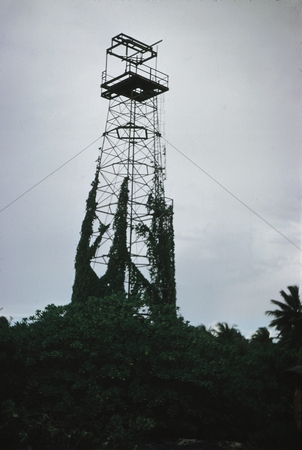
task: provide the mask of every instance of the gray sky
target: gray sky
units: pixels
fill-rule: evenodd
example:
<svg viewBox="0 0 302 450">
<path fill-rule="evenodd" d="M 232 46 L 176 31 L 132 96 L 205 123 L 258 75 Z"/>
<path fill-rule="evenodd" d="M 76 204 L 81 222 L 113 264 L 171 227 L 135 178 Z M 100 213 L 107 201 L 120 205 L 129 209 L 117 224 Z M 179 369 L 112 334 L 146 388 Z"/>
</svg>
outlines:
<svg viewBox="0 0 302 450">
<path fill-rule="evenodd" d="M 148 44 L 164 39 L 159 46 L 158 69 L 170 76 L 170 90 L 165 96 L 165 136 L 168 141 L 301 248 L 301 154 L 302 9 L 300 0 L 114 0 L 2 0 L 0 8 L 1 36 L 1 119 L 0 124 L 1 160 L 0 169 L 1 209 L 102 135 L 105 125 L 108 101 L 100 97 L 100 76 L 105 67 L 105 54 L 113 36 L 123 32 Z M 209 326 L 221 321 L 236 324 L 247 337 L 261 326 L 267 326 L 270 320 L 263 312 L 271 308 L 270 299 L 280 299 L 279 290 L 300 282 L 300 251 L 235 199 L 172 147 L 168 145 L 166 195 L 174 199 L 175 217 L 176 271 L 178 305 L 183 316 L 194 325 L 202 323 Z M 0 250 L 1 313 L 18 321 L 51 303 L 69 304 L 74 276 L 74 259 L 87 196 L 95 171 L 100 140 L 1 213 Z"/>
</svg>

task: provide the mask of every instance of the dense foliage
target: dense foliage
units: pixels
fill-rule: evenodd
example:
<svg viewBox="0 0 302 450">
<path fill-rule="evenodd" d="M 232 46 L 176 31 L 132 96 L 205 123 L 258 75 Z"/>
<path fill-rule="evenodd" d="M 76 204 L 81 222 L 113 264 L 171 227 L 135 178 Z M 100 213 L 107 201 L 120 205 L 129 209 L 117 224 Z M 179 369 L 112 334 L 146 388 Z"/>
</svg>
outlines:
<svg viewBox="0 0 302 450">
<path fill-rule="evenodd" d="M 302 344 L 302 304 L 299 295 L 299 286 L 288 286 L 289 294 L 282 290 L 280 292 L 281 297 L 283 298 L 283 302 L 275 300 L 270 300 L 273 305 L 278 307 L 278 309 L 266 311 L 266 314 L 274 317 L 269 326 L 276 328 L 280 341 L 284 347 L 295 347 L 298 351 Z"/>
<path fill-rule="evenodd" d="M 96 198 L 99 180 L 100 165 L 98 163 L 94 180 L 86 202 L 86 211 L 84 219 L 82 223 L 79 243 L 78 244 L 75 259 L 75 278 L 73 287 L 72 300 L 74 302 L 83 302 L 90 296 L 99 296 L 99 278 L 90 265 L 91 261 L 95 256 L 102 240 L 104 234 L 109 227 L 100 222 L 98 229 L 98 233 L 93 242 L 93 226 L 94 222 L 97 218 L 96 211 L 97 203 Z"/>
<path fill-rule="evenodd" d="M 134 229 L 145 243 L 147 248 L 148 265 L 150 280 L 147 279 L 133 261 L 127 246 L 127 231 L 130 226 L 128 222 L 129 196 L 129 180 L 126 176 L 121 184 L 115 213 L 112 222 L 111 246 L 108 255 L 108 261 L 105 274 L 99 277 L 91 267 L 91 263 L 95 256 L 105 234 L 109 228 L 110 224 L 106 225 L 99 221 L 97 233 L 94 229 L 94 222 L 98 221 L 97 210 L 97 202 L 96 198 L 98 189 L 100 167 L 98 164 L 94 180 L 86 202 L 86 213 L 82 224 L 80 237 L 75 258 L 75 279 L 73 287 L 72 302 L 85 302 L 90 297 L 101 297 L 125 292 L 125 277 L 128 272 L 130 283 L 126 290 L 132 294 L 147 295 L 150 303 L 163 305 L 170 304 L 176 306 L 175 257 L 173 219 L 173 205 L 168 206 L 164 194 L 164 188 L 156 171 L 152 189 L 146 206 L 147 214 L 152 218 L 148 227 L 143 219 Z"/>
<path fill-rule="evenodd" d="M 124 292 L 125 278 L 126 269 L 129 264 L 130 258 L 129 252 L 127 248 L 127 209 L 129 193 L 128 188 L 128 178 L 125 178 L 122 183 L 120 190 L 118 201 L 117 210 L 113 220 L 113 228 L 114 234 L 112 244 L 109 251 L 107 268 L 105 274 L 99 279 L 99 295 L 103 296 L 112 294 L 113 293 L 120 293 Z"/>
<path fill-rule="evenodd" d="M 294 432 L 290 408 L 291 386 L 283 377 L 282 371 L 296 363 L 297 351 L 287 349 L 266 339 L 265 343 L 258 339 L 247 341 L 238 331 L 230 332 L 224 324 L 216 336 L 202 327 L 194 327 L 175 315 L 175 306 L 167 305 L 149 305 L 149 315 L 142 315 L 143 301 L 138 297 L 130 297 L 120 294 L 97 299 L 92 297 L 86 303 L 74 302 L 66 306 L 49 305 L 44 311 L 37 311 L 36 315 L 12 326 L 6 321 L 0 322 L 0 361 L 1 365 L 0 402 L 1 425 L 0 438 L 2 448 L 10 450 L 41 450 L 74 449 L 82 450 L 121 449 L 136 449 L 144 439 L 152 440 L 159 437 L 215 439 L 235 440 L 250 443 L 251 448 L 267 450 L 294 449 Z"/>
<path fill-rule="evenodd" d="M 144 238 L 148 249 L 147 253 L 149 262 L 150 282 L 150 287 L 148 291 L 148 296 L 153 304 L 164 305 L 170 304 L 176 306 L 175 258 L 173 216 L 173 205 L 168 205 L 164 196 L 164 191 L 159 178 L 155 174 L 155 195 L 150 193 L 147 204 L 148 213 L 152 215 L 152 220 L 149 228 L 145 223 L 141 223 L 137 228 L 137 232 Z"/>
</svg>

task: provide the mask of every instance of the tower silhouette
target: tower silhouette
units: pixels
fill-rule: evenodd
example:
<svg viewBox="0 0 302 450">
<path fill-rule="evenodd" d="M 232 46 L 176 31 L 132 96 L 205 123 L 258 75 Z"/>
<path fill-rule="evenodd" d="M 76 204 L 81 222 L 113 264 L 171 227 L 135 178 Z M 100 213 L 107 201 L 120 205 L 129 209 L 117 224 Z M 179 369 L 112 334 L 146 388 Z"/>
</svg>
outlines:
<svg viewBox="0 0 302 450">
<path fill-rule="evenodd" d="M 152 45 L 148 45 L 124 34 L 120 34 L 112 38 L 111 46 L 107 49 L 105 70 L 102 74 L 101 96 L 109 101 L 109 105 L 105 131 L 98 161 L 98 167 L 94 187 L 95 208 L 93 233 L 95 240 L 100 239 L 90 255 L 90 266 L 100 279 L 105 270 L 118 270 L 117 266 L 121 264 L 123 274 L 122 281 L 126 292 L 130 293 L 136 284 L 136 290 L 141 290 L 138 286 L 138 277 L 145 288 L 148 279 L 161 297 L 165 297 L 165 291 L 170 291 L 167 295 L 175 299 L 175 284 L 172 296 L 167 278 L 174 278 L 174 242 L 168 229 L 172 229 L 172 216 L 173 212 L 172 201 L 166 198 L 164 192 L 165 168 L 165 149 L 161 141 L 161 135 L 158 102 L 158 96 L 168 90 L 168 76 L 157 70 L 157 52 L 154 48 L 160 41 Z M 116 250 L 118 245 L 123 246 L 124 250 L 121 262 Z M 102 237 L 98 238 L 101 226 Z"/>
</svg>

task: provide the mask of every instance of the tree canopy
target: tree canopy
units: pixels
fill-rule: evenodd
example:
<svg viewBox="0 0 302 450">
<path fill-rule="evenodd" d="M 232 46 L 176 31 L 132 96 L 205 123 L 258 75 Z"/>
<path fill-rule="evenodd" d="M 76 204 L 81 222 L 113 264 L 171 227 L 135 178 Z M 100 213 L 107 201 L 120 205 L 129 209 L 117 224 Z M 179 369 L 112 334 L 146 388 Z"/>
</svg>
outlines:
<svg viewBox="0 0 302 450">
<path fill-rule="evenodd" d="M 265 314 L 274 317 L 269 326 L 274 328 L 279 332 L 279 336 L 283 344 L 289 346 L 293 346 L 299 349 L 302 345 L 302 305 L 299 293 L 299 286 L 288 286 L 289 294 L 288 294 L 283 290 L 279 291 L 284 301 L 271 300 L 272 304 L 278 307 L 278 309 L 266 311 Z"/>
<path fill-rule="evenodd" d="M 292 421 L 289 401 L 291 396 L 290 387 L 284 382 L 282 371 L 296 363 L 297 353 L 294 349 L 285 349 L 277 343 L 269 345 L 248 345 L 243 353 L 237 339 L 221 339 L 199 327 L 193 327 L 181 317 L 175 315 L 174 305 L 151 305 L 154 314 L 142 317 L 141 309 L 144 305 L 142 296 L 131 296 L 121 293 L 62 306 L 49 305 L 44 311 L 38 311 L 34 316 L 13 325 L 0 327 L 0 361 L 2 369 L 0 375 L 0 437 L 3 447 L 12 450 L 42 450 L 75 449 L 79 450 L 132 449 L 158 437 L 179 438 L 222 439 L 253 443 L 263 450 L 294 449 Z M 224 323 L 223 330 L 233 328 Z M 288 400 L 282 402 L 281 396 Z"/>
</svg>

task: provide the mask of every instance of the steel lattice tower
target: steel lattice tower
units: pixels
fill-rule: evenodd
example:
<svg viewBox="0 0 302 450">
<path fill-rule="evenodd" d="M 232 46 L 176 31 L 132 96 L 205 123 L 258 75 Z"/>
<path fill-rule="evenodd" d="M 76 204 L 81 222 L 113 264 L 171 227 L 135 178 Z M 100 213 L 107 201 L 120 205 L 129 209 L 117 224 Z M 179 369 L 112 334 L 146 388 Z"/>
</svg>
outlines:
<svg viewBox="0 0 302 450">
<path fill-rule="evenodd" d="M 157 52 L 153 49 L 157 43 L 152 45 L 147 45 L 124 34 L 120 34 L 112 38 L 111 47 L 107 49 L 106 58 L 106 68 L 102 75 L 101 92 L 101 97 L 109 100 L 109 104 L 107 120 L 98 162 L 100 167 L 96 210 L 99 221 L 108 226 L 97 254 L 93 261 L 94 270 L 98 271 L 98 265 L 108 265 L 108 254 L 114 235 L 114 231 L 112 226 L 117 207 L 120 190 L 123 180 L 128 177 L 129 198 L 127 210 L 127 248 L 132 261 L 139 270 L 147 272 L 144 268 L 149 266 L 146 244 L 142 236 L 137 233 L 137 226 L 143 223 L 148 226 L 151 222 L 151 214 L 147 207 L 149 195 L 157 195 L 160 187 L 162 196 L 165 176 L 165 149 L 161 142 L 161 132 L 159 128 L 158 96 L 168 90 L 168 76 L 156 70 Z M 129 287 L 129 272 L 125 277 Z M 153 62 L 153 66 L 145 65 L 147 61 Z M 169 204 L 170 200 L 164 199 Z"/>
</svg>

